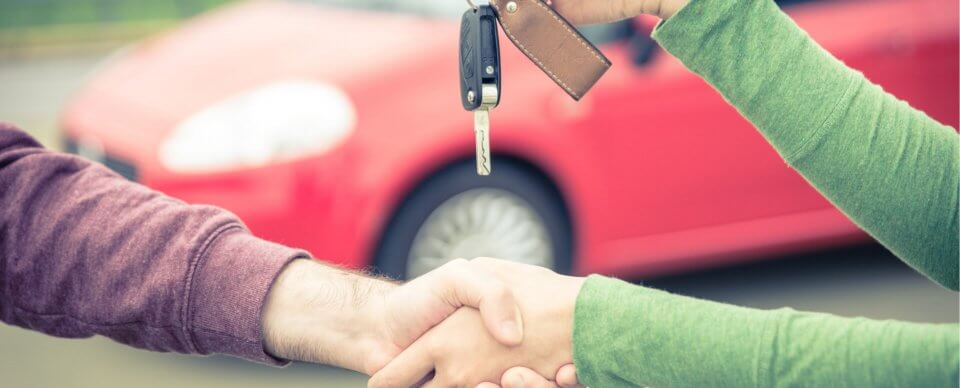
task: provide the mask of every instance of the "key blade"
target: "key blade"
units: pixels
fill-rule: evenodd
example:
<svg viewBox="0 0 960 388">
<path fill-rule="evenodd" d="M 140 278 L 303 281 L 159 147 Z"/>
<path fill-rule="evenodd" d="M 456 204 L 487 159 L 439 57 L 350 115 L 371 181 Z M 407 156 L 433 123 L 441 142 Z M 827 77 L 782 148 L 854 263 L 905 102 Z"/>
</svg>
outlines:
<svg viewBox="0 0 960 388">
<path fill-rule="evenodd" d="M 476 148 L 476 165 L 478 175 L 485 176 L 491 174 L 491 161 L 489 143 L 489 109 L 480 109 L 474 110 L 474 125 Z"/>
</svg>

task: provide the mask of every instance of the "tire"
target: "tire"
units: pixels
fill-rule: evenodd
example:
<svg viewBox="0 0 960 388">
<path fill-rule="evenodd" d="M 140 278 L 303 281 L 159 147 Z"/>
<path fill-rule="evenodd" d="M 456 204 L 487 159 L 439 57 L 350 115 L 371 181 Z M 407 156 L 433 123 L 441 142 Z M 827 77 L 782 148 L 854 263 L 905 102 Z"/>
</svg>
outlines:
<svg viewBox="0 0 960 388">
<path fill-rule="evenodd" d="M 413 190 L 395 212 L 383 233 L 375 253 L 374 264 L 379 272 L 396 279 L 412 278 L 455 258 L 470 258 L 484 256 L 515 256 L 498 258 L 544 266 L 560 273 L 567 273 L 571 270 L 573 246 L 570 218 L 560 195 L 550 180 L 536 169 L 519 161 L 499 158 L 494 160 L 494 169 L 491 175 L 483 177 L 477 175 L 472 161 L 459 162 L 437 172 Z"/>
</svg>

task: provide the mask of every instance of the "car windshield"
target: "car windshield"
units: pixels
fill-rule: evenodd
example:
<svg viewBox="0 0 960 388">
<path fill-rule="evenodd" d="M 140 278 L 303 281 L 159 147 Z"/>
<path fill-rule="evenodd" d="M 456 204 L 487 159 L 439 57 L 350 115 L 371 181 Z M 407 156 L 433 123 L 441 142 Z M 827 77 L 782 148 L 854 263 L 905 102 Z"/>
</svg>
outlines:
<svg viewBox="0 0 960 388">
<path fill-rule="evenodd" d="M 396 13 L 404 13 L 432 17 L 455 18 L 462 14 L 469 6 L 465 0 L 303 0 L 310 3 L 355 9 L 362 9 L 385 12 Z"/>
</svg>

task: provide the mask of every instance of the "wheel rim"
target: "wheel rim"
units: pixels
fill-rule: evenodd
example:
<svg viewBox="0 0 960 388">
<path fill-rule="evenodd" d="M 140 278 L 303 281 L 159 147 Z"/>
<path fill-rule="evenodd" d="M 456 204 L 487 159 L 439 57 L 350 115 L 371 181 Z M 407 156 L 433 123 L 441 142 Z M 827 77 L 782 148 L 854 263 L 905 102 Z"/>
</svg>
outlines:
<svg viewBox="0 0 960 388">
<path fill-rule="evenodd" d="M 448 199 L 432 211 L 416 233 L 407 262 L 407 277 L 412 278 L 421 275 L 455 258 L 492 257 L 550 268 L 554 268 L 555 261 L 552 240 L 544 221 L 527 201 L 508 191 L 488 188 L 480 188 L 466 191 Z"/>
</svg>

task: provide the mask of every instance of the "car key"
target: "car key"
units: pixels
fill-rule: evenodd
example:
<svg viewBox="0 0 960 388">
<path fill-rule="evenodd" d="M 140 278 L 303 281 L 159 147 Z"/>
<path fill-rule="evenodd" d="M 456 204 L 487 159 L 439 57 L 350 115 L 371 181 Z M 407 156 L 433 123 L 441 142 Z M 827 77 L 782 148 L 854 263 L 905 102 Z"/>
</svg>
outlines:
<svg viewBox="0 0 960 388">
<path fill-rule="evenodd" d="M 460 58 L 460 83 L 461 101 L 465 110 L 474 112 L 474 129 L 475 135 L 477 174 L 482 175 L 489 175 L 491 171 L 491 161 L 489 141 L 489 111 L 498 105 L 500 97 L 500 58 L 496 14 L 490 5 L 473 5 L 472 7 L 464 13 L 461 23 L 459 54 Z"/>
</svg>

